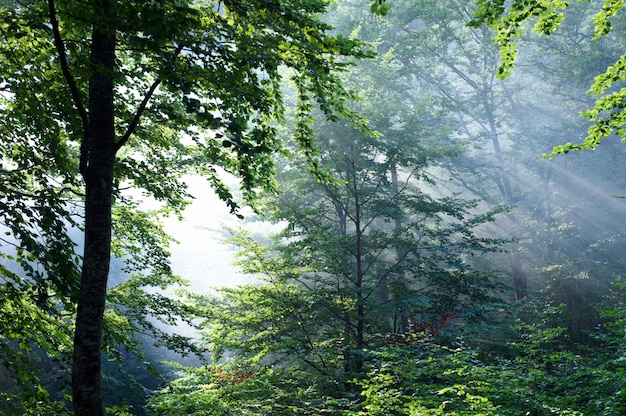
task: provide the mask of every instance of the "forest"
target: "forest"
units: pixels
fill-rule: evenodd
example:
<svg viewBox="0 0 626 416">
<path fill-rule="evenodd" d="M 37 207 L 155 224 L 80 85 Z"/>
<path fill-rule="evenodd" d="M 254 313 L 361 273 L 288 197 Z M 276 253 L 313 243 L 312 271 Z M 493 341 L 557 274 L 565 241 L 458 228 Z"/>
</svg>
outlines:
<svg viewBox="0 0 626 416">
<path fill-rule="evenodd" d="M 426 415 L 626 415 L 626 223 L 626 182 L 619 159 L 626 156 L 626 12 L 622 1 L 435 0 L 0 0 L 0 415 L 153 416 Z M 222 223 L 206 242 L 191 235 Z"/>
</svg>

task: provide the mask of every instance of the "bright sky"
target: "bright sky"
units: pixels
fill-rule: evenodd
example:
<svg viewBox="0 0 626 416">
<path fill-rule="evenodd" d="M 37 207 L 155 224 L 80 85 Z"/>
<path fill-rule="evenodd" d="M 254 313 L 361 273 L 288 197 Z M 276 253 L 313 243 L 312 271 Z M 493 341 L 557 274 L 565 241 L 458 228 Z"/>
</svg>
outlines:
<svg viewBox="0 0 626 416">
<path fill-rule="evenodd" d="M 217 286 L 230 286 L 244 283 L 247 277 L 237 271 L 236 267 L 232 265 L 234 249 L 222 241 L 229 237 L 224 228 L 229 227 L 236 228 L 242 225 L 242 221 L 231 215 L 225 203 L 218 198 L 204 179 L 197 177 L 192 177 L 187 180 L 190 192 L 196 199 L 184 212 L 185 221 L 180 222 L 175 218 L 170 218 L 165 221 L 166 231 L 180 243 L 171 247 L 172 255 L 172 265 L 174 273 L 183 277 L 191 282 L 193 291 L 203 292 Z"/>
</svg>

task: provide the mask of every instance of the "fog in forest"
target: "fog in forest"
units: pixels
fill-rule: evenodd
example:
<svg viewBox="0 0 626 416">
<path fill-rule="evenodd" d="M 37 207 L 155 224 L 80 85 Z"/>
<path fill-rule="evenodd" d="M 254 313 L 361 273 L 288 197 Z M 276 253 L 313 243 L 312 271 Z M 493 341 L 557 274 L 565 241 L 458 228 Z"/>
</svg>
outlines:
<svg viewBox="0 0 626 416">
<path fill-rule="evenodd" d="M 396 306 L 391 331 L 400 335 L 430 327 L 435 334 L 448 324 L 444 315 L 469 323 L 486 319 L 473 330 L 456 320 L 445 338 L 482 329 L 491 335 L 475 343 L 488 354 L 505 354 L 495 344 L 507 341 L 507 329 L 489 326 L 508 314 L 528 331 L 558 331 L 544 337 L 543 351 L 565 345 L 592 346 L 598 339 L 622 275 L 626 231 L 624 224 L 626 185 L 622 169 L 626 149 L 617 137 L 608 137 L 596 151 L 574 152 L 547 157 L 557 145 L 582 142 L 591 123 L 578 115 L 593 105 L 593 97 L 586 93 L 595 72 L 611 64 L 623 50 L 612 37 L 591 44 L 583 22 L 594 10 L 581 5 L 573 6 L 561 31 L 548 38 L 523 38 L 515 68 L 506 80 L 497 79 L 499 59 L 491 32 L 463 27 L 473 7 L 465 2 L 452 1 L 413 7 L 408 2 L 396 2 L 385 19 L 365 15 L 351 2 L 339 2 L 329 20 L 343 33 L 372 41 L 378 56 L 373 62 L 360 62 L 345 81 L 359 92 L 361 100 L 354 107 L 369 119 L 370 127 L 380 133 L 378 145 L 345 126 L 318 122 L 322 166 L 345 183 L 357 183 L 363 199 L 391 198 L 412 193 L 421 201 L 393 209 L 434 209 L 436 200 L 443 218 L 459 223 L 454 210 L 446 213 L 446 202 L 478 200 L 461 208 L 467 215 L 479 215 L 502 206 L 509 208 L 475 227 L 476 238 L 498 238 L 500 242 L 475 241 L 479 252 L 457 252 L 464 265 L 485 272 L 494 270 L 498 302 L 511 305 L 516 312 L 505 312 L 509 305 L 493 315 L 494 307 L 473 304 L 472 296 L 482 297 L 471 289 L 454 300 L 435 292 L 425 296 L 431 283 L 421 282 L 405 289 L 415 299 L 408 301 L 395 291 L 420 268 L 385 282 L 383 277 L 367 295 L 376 296 L 385 304 L 395 299 L 413 306 Z M 301 231 L 284 234 L 293 244 L 288 250 L 313 250 L 312 261 L 324 263 L 323 270 L 336 270 L 326 261 L 337 253 L 314 247 L 329 236 L 311 230 L 320 224 L 305 212 L 309 208 L 338 228 L 337 239 L 388 232 L 404 239 L 401 229 L 413 226 L 410 213 L 403 219 L 386 214 L 377 206 L 359 211 L 356 193 L 336 194 L 312 183 L 298 186 L 294 170 L 286 170 L 277 177 L 284 195 L 274 197 L 269 206 L 273 219 L 289 222 Z M 173 250 L 173 265 L 199 291 L 209 286 L 251 282 L 230 264 L 234 248 L 223 245 L 222 225 L 247 227 L 219 209 L 219 202 L 202 197 L 192 206 L 183 225 L 174 227 L 181 245 Z M 380 265 L 370 257 L 363 266 L 393 275 L 396 266 L 410 268 L 408 259 L 393 260 L 405 249 L 394 246 Z M 352 292 L 362 290 L 354 279 L 294 278 L 310 292 L 329 284 L 352 286 Z M 279 356 L 299 353 L 294 348 L 266 347 Z M 428 295 L 447 312 L 429 312 Z M 362 215 L 374 225 L 360 229 L 355 216 Z M 420 230 L 412 236 L 418 241 L 436 237 Z M 244 292 L 229 296 L 229 300 L 243 304 Z M 310 331 L 327 331 L 320 322 L 311 323 Z M 263 328 L 249 324 L 248 331 L 263 333 Z M 269 272 L 270 282 L 280 291 L 275 275 Z M 327 199 L 333 208 L 326 211 L 320 201 Z M 285 336 L 296 336 L 285 322 Z M 434 261 L 440 264 L 451 261 L 443 255 Z M 257 350 L 242 348 L 242 358 Z M 232 330 L 242 330 L 239 323 L 232 319 Z M 388 175 L 386 185 L 374 175 Z M 365 317 L 373 334 L 379 330 Z M 369 304 L 372 314 L 385 314 Z M 309 353 L 325 354 L 311 345 Z M 430 249 L 427 245 L 419 251 L 425 257 Z M 380 187 L 381 196 L 367 190 Z M 372 211 L 380 210 L 379 218 L 371 217 Z M 351 319 L 337 320 L 351 326 Z M 379 394 L 393 394 L 381 387 Z M 208 221 L 206 212 L 215 212 Z M 553 365 L 564 365 L 557 358 Z"/>
<path fill-rule="evenodd" d="M 210 165 L 182 175 L 192 200 L 180 216 L 157 217 L 156 209 L 175 199 L 146 197 L 141 185 L 159 194 L 159 185 L 141 177 L 120 186 L 114 245 L 105 318 L 104 389 L 106 406 L 118 406 L 115 415 L 351 415 L 626 415 L 626 306 L 626 185 L 623 123 L 609 132 L 596 149 L 576 150 L 611 111 L 623 112 L 625 13 L 613 13 L 591 1 L 567 5 L 561 25 L 548 36 L 533 35 L 532 26 L 516 41 L 517 55 L 513 68 L 505 68 L 493 28 L 467 26 L 476 13 L 476 2 L 409 0 L 370 1 L 341 0 L 318 6 L 326 12 L 302 36 L 284 37 L 279 50 L 289 56 L 309 41 L 337 73 L 309 62 L 297 70 L 320 77 L 320 84 L 308 84 L 286 69 L 276 86 L 264 77 L 271 65 L 255 67 L 240 77 L 284 90 L 285 115 L 267 125 L 285 147 L 272 150 L 273 165 L 265 159 L 258 169 L 275 169 L 274 192 L 240 189 L 241 161 L 267 151 L 268 135 L 244 123 L 219 124 L 218 96 L 201 102 L 191 91 L 183 94 L 184 115 L 211 129 L 207 146 L 176 166 L 176 171 L 193 159 L 226 153 L 231 174 Z M 69 373 L 68 349 L 55 356 L 56 344 L 22 343 L 19 330 L 10 329 L 0 383 L 15 410 L 23 391 L 49 391 L 40 402 L 66 409 Z M 3 241 L 1 290 L 12 300 L 19 280 L 27 287 L 41 276 L 36 256 L 23 255 L 8 220 L 0 224 L 9 236 Z M 42 327 L 62 327 L 69 346 L 74 307 L 68 300 L 45 304 L 57 294 L 24 289 L 50 320 L 40 319 Z M 226 24 L 244 32 L 226 55 L 247 52 L 249 62 L 266 59 L 261 40 L 273 39 L 272 30 L 258 30 L 239 14 Z M 42 377 L 22 385 L 10 372 L 31 359 Z M 80 255 L 80 213 L 70 212 L 62 227 L 67 227 Z M 596 95 L 589 91 L 596 77 L 608 70 L 617 72 Z M 612 21 L 608 34 L 593 40 L 599 15 Z M 257 122 L 265 117 L 260 109 L 279 104 L 255 102 L 248 116 Z M 255 3 L 250 14 L 264 20 L 274 12 Z M 231 193 L 241 207 L 236 216 L 222 199 Z M 606 96 L 615 106 L 587 113 Z M 322 89 L 340 80 L 350 93 Z M 246 205 L 245 196 L 254 194 L 257 212 Z M 162 219 L 163 230 L 176 241 L 168 246 L 159 226 Z M 179 134 L 191 142 L 194 126 Z M 220 33 L 215 50 L 227 50 Z M 228 189 L 221 189 L 215 170 Z M 316 16 L 314 5 L 306 15 Z"/>
</svg>

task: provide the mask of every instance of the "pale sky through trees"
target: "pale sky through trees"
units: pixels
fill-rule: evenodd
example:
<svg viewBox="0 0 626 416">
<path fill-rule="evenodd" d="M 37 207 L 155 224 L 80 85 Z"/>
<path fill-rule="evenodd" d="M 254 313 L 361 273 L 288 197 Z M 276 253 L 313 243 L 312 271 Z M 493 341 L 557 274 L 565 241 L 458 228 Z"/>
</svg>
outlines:
<svg viewBox="0 0 626 416">
<path fill-rule="evenodd" d="M 179 244 L 172 244 L 172 267 L 175 274 L 180 275 L 190 282 L 192 291 L 203 292 L 218 286 L 234 286 L 250 282 L 250 276 L 242 273 L 233 265 L 235 249 L 224 241 L 229 238 L 227 228 L 244 228 L 262 232 L 273 227 L 262 221 L 253 221 L 254 216 L 248 207 L 241 211 L 249 221 L 243 222 L 229 212 L 229 208 L 217 196 L 206 181 L 198 177 L 191 177 L 187 179 L 191 192 L 196 198 L 193 202 L 184 212 L 184 221 L 179 221 L 174 217 L 169 218 L 165 221 L 166 229 Z M 235 189 L 234 181 L 231 185 Z"/>
</svg>

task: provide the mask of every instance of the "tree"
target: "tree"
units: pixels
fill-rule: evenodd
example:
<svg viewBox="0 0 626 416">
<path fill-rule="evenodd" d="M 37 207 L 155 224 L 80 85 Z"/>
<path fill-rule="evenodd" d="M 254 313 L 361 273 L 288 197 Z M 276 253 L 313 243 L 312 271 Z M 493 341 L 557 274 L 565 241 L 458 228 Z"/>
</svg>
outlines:
<svg viewBox="0 0 626 416">
<path fill-rule="evenodd" d="M 619 214 L 622 201 L 609 196 L 624 182 L 619 173 L 620 148 L 617 143 L 606 143 L 595 153 L 548 160 L 537 157 L 545 148 L 587 129 L 566 113 L 581 104 L 579 83 L 610 57 L 615 45 L 609 42 L 591 48 L 586 41 L 588 2 L 576 4 L 576 18 L 567 20 L 559 37 L 543 38 L 519 51 L 524 62 L 506 82 L 497 80 L 499 58 L 492 34 L 485 25 L 475 31 L 464 24 L 474 13 L 465 2 L 391 1 L 385 18 L 372 17 L 358 2 L 340 1 L 330 19 L 347 33 L 373 41 L 380 60 L 363 62 L 347 81 L 361 90 L 363 100 L 357 104 L 381 136 L 375 141 L 343 124 L 314 126 L 320 135 L 321 164 L 342 181 L 323 186 L 300 173 L 299 165 L 290 160 L 285 173 L 277 177 L 286 191 L 268 204 L 287 227 L 284 239 L 270 240 L 238 235 L 245 271 L 263 276 L 258 284 L 222 290 L 217 297 L 203 297 L 209 340 L 225 360 L 223 366 L 182 371 L 182 377 L 152 398 L 156 414 L 210 411 L 238 414 L 493 414 L 622 414 L 623 299 L 607 297 L 606 282 L 621 277 L 624 234 Z M 444 299 L 433 284 L 430 291 L 417 291 L 414 283 L 443 276 L 435 267 L 421 271 L 413 260 L 396 262 L 410 244 L 406 234 L 421 211 L 407 202 L 419 191 L 465 191 L 491 202 L 506 200 L 504 177 L 509 177 L 514 214 L 503 232 L 519 238 L 519 255 L 529 279 L 529 297 L 510 305 L 499 303 L 486 312 L 487 319 L 472 327 L 462 316 L 436 315 L 446 307 L 428 309 L 427 301 L 448 305 L 457 302 L 455 287 L 447 286 L 452 298 Z M 406 156 L 427 161 L 401 196 L 395 197 L 410 169 L 396 162 Z M 355 206 L 361 205 L 361 224 L 373 213 L 382 214 L 365 231 L 357 232 Z M 357 351 L 359 321 L 363 321 L 365 350 Z M 465 256 L 471 264 L 489 264 L 490 256 Z M 495 158 L 492 124 L 502 149 Z M 446 145 L 445 155 L 423 144 Z M 469 143 L 469 153 L 447 145 Z M 406 315 L 413 329 L 402 334 Z M 614 309 L 598 316 L 605 302 Z M 193 395 L 200 405 L 194 407 L 185 399 Z M 434 229 L 435 213 L 424 221 Z M 431 188 L 427 179 L 444 179 Z M 433 200 L 423 201 L 419 208 L 427 209 Z M 359 261 L 365 273 L 357 280 Z M 277 406 L 268 406 L 269 398 L 276 398 Z"/>
<path fill-rule="evenodd" d="M 494 275 L 472 267 L 472 256 L 498 249 L 499 240 L 480 237 L 480 227 L 493 219 L 494 212 L 472 215 L 476 202 L 449 197 L 436 198 L 418 190 L 420 184 L 425 187 L 435 184 L 426 178 L 426 167 L 448 153 L 440 148 L 428 149 L 428 133 L 438 134 L 435 110 L 425 106 L 407 114 L 393 112 L 396 130 L 383 139 L 374 139 L 343 123 L 317 127 L 316 141 L 320 147 L 320 167 L 331 174 L 335 181 L 321 183 L 292 160 L 280 176 L 282 193 L 269 199 L 270 219 L 286 226 L 283 232 L 270 241 L 241 232 L 232 240 L 240 249 L 242 271 L 261 277 L 259 283 L 220 289 L 217 295 L 196 295 L 197 303 L 205 320 L 203 333 L 216 361 L 224 366 L 187 370 L 173 384 L 173 390 L 164 389 L 149 402 L 156 415 L 194 410 L 226 414 L 246 412 L 253 414 L 280 414 L 287 402 L 292 413 L 311 414 L 344 410 L 359 395 L 354 379 L 361 379 L 372 366 L 373 352 L 391 340 L 405 340 L 432 328 L 448 326 L 450 320 L 471 321 L 480 317 L 482 307 L 493 300 Z M 416 129 L 405 126 L 398 116 L 433 121 Z M 222 374 L 256 375 L 233 382 L 217 382 Z M 397 166 L 399 186 L 393 184 L 390 166 Z M 182 397 L 196 396 L 195 405 L 182 405 Z M 276 404 L 268 408 L 266 404 L 270 393 Z M 424 132 L 424 141 L 415 140 Z M 395 219 L 403 219 L 397 227 Z"/>
<path fill-rule="evenodd" d="M 331 175 L 333 181 L 320 182 L 307 173 L 303 165 L 290 161 L 279 176 L 282 193 L 267 203 L 269 219 L 286 226 L 274 242 L 263 242 L 242 233 L 234 239 L 243 258 L 240 264 L 245 272 L 262 276 L 262 284 L 220 290 L 221 298 L 199 301 L 205 308 L 207 341 L 220 359 L 227 350 L 246 365 L 291 366 L 312 369 L 320 383 L 330 389 L 332 379 L 338 394 L 349 390 L 349 380 L 362 375 L 368 364 L 368 350 L 381 345 L 387 337 L 401 336 L 427 322 L 437 321 L 441 315 L 467 307 L 464 312 L 467 320 L 480 315 L 480 304 L 489 302 L 495 285 L 490 272 L 473 268 L 472 256 L 498 250 L 499 240 L 481 236 L 481 227 L 493 219 L 498 210 L 473 215 L 479 201 L 459 199 L 454 196 L 433 196 L 430 192 L 437 184 L 427 169 L 460 150 L 447 135 L 446 124 L 438 107 L 431 102 L 424 102 L 403 110 L 381 104 L 397 102 L 392 97 L 404 88 L 392 89 L 379 85 L 374 93 L 367 87 L 358 108 L 360 114 L 373 115 L 370 125 L 381 132 L 382 137 L 372 137 L 354 126 L 344 123 L 314 125 L 320 152 L 320 167 Z M 358 72 L 362 83 L 376 69 L 374 65 Z M 390 69 L 382 67 L 377 78 Z"/>
<path fill-rule="evenodd" d="M 282 118 L 283 106 L 279 82 L 286 67 L 297 84 L 300 109 L 296 139 L 311 162 L 315 151 L 305 128 L 314 100 L 327 116 L 345 112 L 343 104 L 347 95 L 334 72 L 342 70 L 350 56 L 363 56 L 358 42 L 329 34 L 331 27 L 318 19 L 328 6 L 326 1 L 297 2 L 275 1 L 206 2 L 174 1 L 138 3 L 109 0 L 86 2 L 48 0 L 5 4 L 0 10 L 2 17 L 2 127 L 7 134 L 3 144 L 3 174 L 7 179 L 5 219 L 24 270 L 37 262 L 43 271 L 30 281 L 47 280 L 68 305 L 77 304 L 72 371 L 74 408 L 77 415 L 104 415 L 100 373 L 103 330 L 112 242 L 118 230 L 111 218 L 118 213 L 120 224 L 136 215 L 137 206 L 123 190 L 128 187 L 142 189 L 145 194 L 179 213 L 188 198 L 180 175 L 193 172 L 204 175 L 235 214 L 238 206 L 218 175 L 218 166 L 240 178 L 245 201 L 253 201 L 257 187 L 272 189 L 273 154 L 282 150 L 272 121 Z M 155 280 L 172 274 L 160 251 L 157 258 L 147 256 L 148 263 L 130 263 L 130 267 L 142 265 Z M 80 258 L 73 254 L 74 244 L 67 236 L 67 227 L 76 224 L 84 231 L 83 253 Z M 121 239 L 125 252 L 136 255 L 147 234 L 140 234 L 136 244 Z M 85 204 L 74 212 L 68 211 L 68 201 L 76 199 Z M 43 250 L 32 241 L 45 240 Z M 55 247 L 61 255 L 49 257 Z M 80 263 L 80 279 L 77 270 L 73 263 Z"/>
<path fill-rule="evenodd" d="M 583 120 L 572 120 L 571 114 L 588 104 L 581 90 L 581 81 L 607 62 L 622 46 L 608 38 L 590 45 L 587 21 L 591 11 L 588 3 L 572 3 L 570 16 L 559 33 L 532 43 L 520 45 L 520 66 L 506 82 L 498 78 L 499 56 L 493 33 L 486 26 L 466 27 L 475 10 L 472 4 L 455 1 L 437 2 L 396 1 L 376 29 L 381 37 L 379 49 L 394 51 L 396 65 L 404 65 L 404 74 L 412 74 L 416 80 L 413 88 L 425 89 L 439 97 L 441 101 L 460 121 L 459 134 L 471 142 L 477 151 L 463 155 L 454 161 L 458 172 L 449 186 L 456 184 L 457 190 L 513 206 L 511 214 L 498 222 L 503 234 L 517 241 L 510 245 L 509 262 L 516 299 L 542 290 L 546 280 L 554 276 L 555 265 L 580 257 L 571 251 L 573 241 L 590 241 L 574 248 L 579 251 L 603 241 L 605 233 L 619 234 L 619 224 L 587 231 L 580 208 L 573 212 L 571 208 L 590 193 L 580 193 L 588 181 L 595 183 L 597 191 L 611 186 L 604 178 L 611 164 L 604 164 L 600 155 L 585 159 L 544 161 L 536 156 L 559 144 L 583 134 L 587 127 Z M 580 275 L 576 267 L 559 268 L 561 276 Z M 592 202 L 583 210 L 593 216 Z M 602 280 L 601 273 L 592 273 Z"/>
<path fill-rule="evenodd" d="M 524 189 L 518 176 L 521 169 L 514 161 L 520 153 L 511 151 L 518 108 L 508 112 L 509 107 L 517 104 L 516 87 L 506 88 L 496 77 L 498 62 L 497 49 L 493 44 L 493 35 L 485 28 L 474 30 L 465 26 L 465 22 L 472 16 L 472 5 L 465 2 L 453 0 L 435 3 L 428 1 L 396 1 L 379 25 L 380 49 L 384 53 L 391 51 L 389 58 L 394 65 L 402 68 L 403 77 L 410 79 L 409 88 L 435 96 L 440 106 L 456 117 L 456 134 L 468 141 L 473 147 L 480 150 L 478 159 L 470 152 L 460 155 L 454 162 L 455 168 L 452 182 L 457 186 L 456 191 L 470 193 L 493 204 L 515 205 L 521 200 Z M 516 299 L 522 299 L 528 295 L 528 275 L 523 271 L 522 248 L 515 241 L 509 244 L 509 266 Z M 507 238 L 515 234 L 516 214 L 512 211 L 509 215 L 498 222 Z"/>
<path fill-rule="evenodd" d="M 478 0 L 476 4 L 478 9 L 469 24 L 474 27 L 486 24 L 496 31 L 496 41 L 500 46 L 500 55 L 502 62 L 498 72 L 501 78 L 507 77 L 513 67 L 517 54 L 516 41 L 525 31 L 525 23 L 532 22 L 532 30 L 543 35 L 549 35 L 556 31 L 566 17 L 565 10 L 571 7 L 568 2 L 552 1 L 538 1 L 534 2 L 514 1 L 508 4 L 501 0 Z M 624 54 L 611 65 L 607 67 L 604 73 L 597 74 L 588 92 L 598 97 L 593 108 L 583 112 L 584 116 L 593 122 L 583 142 L 578 144 L 568 143 L 554 147 L 551 156 L 574 150 L 595 149 L 603 140 L 615 134 L 622 137 L 626 135 L 623 127 L 626 122 L 626 114 L 623 103 L 626 97 L 626 87 L 618 88 L 625 79 L 624 70 L 626 63 L 626 54 Z M 595 27 L 593 39 L 598 39 L 609 35 L 613 29 L 613 21 L 624 6 L 622 2 L 608 1 L 603 1 L 601 7 L 591 19 Z"/>
<path fill-rule="evenodd" d="M 529 64 L 541 70 L 541 77 L 551 84 L 548 90 L 557 98 L 565 110 L 554 114 L 563 120 L 552 134 L 558 139 L 547 141 L 552 149 L 550 157 L 573 150 L 595 149 L 603 141 L 603 148 L 592 154 L 552 161 L 541 181 L 559 194 L 561 200 L 568 198 L 568 190 L 573 190 L 570 206 L 548 197 L 550 188 L 542 191 L 545 211 L 545 232 L 538 229 L 535 239 L 550 242 L 541 252 L 542 260 L 537 270 L 543 281 L 539 296 L 546 296 L 556 302 L 565 304 L 568 310 L 562 322 L 573 340 L 588 337 L 585 333 L 600 322 L 599 311 L 604 307 L 600 299 L 607 294 L 610 281 L 620 274 L 620 256 L 612 255 L 623 237 L 621 222 L 610 220 L 611 225 L 598 221 L 590 225 L 581 219 L 602 209 L 605 218 L 619 218 L 623 203 L 612 196 L 622 194 L 623 183 L 612 167 L 615 155 L 624 152 L 613 140 L 604 140 L 609 137 L 619 138 L 621 105 L 611 108 L 610 100 L 620 101 L 619 78 L 614 74 L 610 85 L 605 83 L 609 73 L 619 66 L 614 57 L 623 55 L 623 45 L 619 35 L 623 32 L 625 17 L 616 3 L 573 2 L 568 4 L 555 2 L 511 3 L 500 10 L 494 8 L 497 2 L 479 2 L 478 11 L 471 25 L 477 27 L 481 21 L 495 29 L 495 40 L 500 46 L 499 78 L 515 77 L 528 72 Z M 533 25 L 533 30 L 545 35 L 536 39 L 522 36 Z M 571 117 L 581 109 L 590 108 L 579 121 Z M 604 202 L 598 205 L 588 200 L 593 193 Z M 532 123 L 543 129 L 546 123 L 537 117 Z M 589 89 L 589 82 L 594 76 L 595 84 Z M 520 62 L 519 67 L 512 71 L 514 62 Z M 571 241 L 579 241 L 582 245 L 572 246 Z M 601 98 L 586 97 L 590 93 Z M 570 143 L 581 140 L 580 144 Z"/>
</svg>

